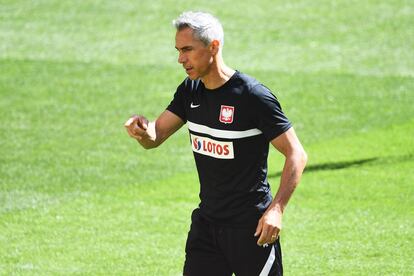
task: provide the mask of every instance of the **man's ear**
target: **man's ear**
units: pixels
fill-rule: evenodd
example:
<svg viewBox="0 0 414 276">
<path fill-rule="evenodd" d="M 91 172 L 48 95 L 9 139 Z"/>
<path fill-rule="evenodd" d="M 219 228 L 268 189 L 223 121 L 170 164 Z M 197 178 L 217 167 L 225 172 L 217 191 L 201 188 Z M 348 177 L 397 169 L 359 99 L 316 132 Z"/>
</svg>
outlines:
<svg viewBox="0 0 414 276">
<path fill-rule="evenodd" d="M 212 55 L 216 55 L 219 51 L 220 46 L 220 42 L 217 40 L 213 40 L 210 45 L 210 50 L 212 53 Z"/>
</svg>

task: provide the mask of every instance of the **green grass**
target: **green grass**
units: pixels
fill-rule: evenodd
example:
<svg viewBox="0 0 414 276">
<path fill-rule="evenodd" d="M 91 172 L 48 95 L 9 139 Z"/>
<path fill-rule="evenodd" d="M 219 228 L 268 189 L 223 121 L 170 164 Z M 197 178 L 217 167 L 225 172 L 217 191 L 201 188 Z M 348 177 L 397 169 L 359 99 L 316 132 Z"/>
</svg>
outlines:
<svg viewBox="0 0 414 276">
<path fill-rule="evenodd" d="M 181 11 L 201 9 L 213 12 L 222 20 L 226 33 L 224 57 L 228 64 L 259 79 L 276 93 L 309 154 L 308 168 L 286 211 L 282 239 L 286 275 L 413 275 L 414 237 L 414 29 L 414 7 L 410 1 L 260 1 L 253 5 L 244 1 L 163 1 L 157 4 L 150 1 L 48 1 L 0 1 L 0 206 L 0 275 L 86 274 L 91 275 L 180 275 L 184 258 L 184 247 L 191 211 L 198 203 L 198 181 L 185 127 L 158 149 L 144 152 L 125 132 L 122 124 L 134 112 L 154 118 L 168 105 L 177 86 L 185 76 L 176 59 L 172 21 Z M 269 161 L 271 182 L 276 189 L 283 159 L 273 149 Z"/>
</svg>

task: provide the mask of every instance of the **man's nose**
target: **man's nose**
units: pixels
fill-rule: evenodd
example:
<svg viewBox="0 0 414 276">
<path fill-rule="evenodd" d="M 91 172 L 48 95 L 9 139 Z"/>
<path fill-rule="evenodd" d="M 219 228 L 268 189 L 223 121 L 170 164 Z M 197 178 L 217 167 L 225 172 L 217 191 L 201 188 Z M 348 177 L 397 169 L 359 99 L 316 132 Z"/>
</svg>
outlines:
<svg viewBox="0 0 414 276">
<path fill-rule="evenodd" d="M 178 63 L 183 64 L 186 60 L 186 59 L 185 55 L 180 53 L 178 56 Z"/>
</svg>

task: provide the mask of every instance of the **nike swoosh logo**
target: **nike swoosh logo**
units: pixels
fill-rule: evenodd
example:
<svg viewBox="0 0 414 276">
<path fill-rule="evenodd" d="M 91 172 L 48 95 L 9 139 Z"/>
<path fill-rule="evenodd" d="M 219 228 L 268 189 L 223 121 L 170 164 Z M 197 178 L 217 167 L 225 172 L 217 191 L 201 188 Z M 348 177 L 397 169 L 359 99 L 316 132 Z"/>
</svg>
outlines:
<svg viewBox="0 0 414 276">
<path fill-rule="evenodd" d="M 200 104 L 196 105 L 195 106 L 192 102 L 190 105 L 191 108 L 196 108 L 200 106 Z"/>
</svg>

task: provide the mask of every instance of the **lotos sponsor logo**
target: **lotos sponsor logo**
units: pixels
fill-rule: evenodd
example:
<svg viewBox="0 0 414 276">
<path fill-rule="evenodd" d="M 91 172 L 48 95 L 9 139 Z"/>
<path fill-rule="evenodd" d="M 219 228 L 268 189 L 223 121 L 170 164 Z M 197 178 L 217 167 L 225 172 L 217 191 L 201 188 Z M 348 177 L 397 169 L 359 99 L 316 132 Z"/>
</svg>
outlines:
<svg viewBox="0 0 414 276">
<path fill-rule="evenodd" d="M 233 142 L 227 142 L 219 141 L 204 137 L 191 134 L 190 133 L 192 148 L 194 152 L 212 157 L 220 159 L 234 159 Z"/>
</svg>

